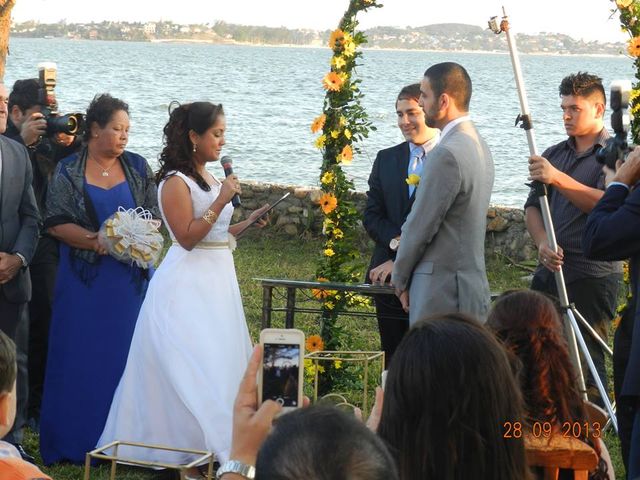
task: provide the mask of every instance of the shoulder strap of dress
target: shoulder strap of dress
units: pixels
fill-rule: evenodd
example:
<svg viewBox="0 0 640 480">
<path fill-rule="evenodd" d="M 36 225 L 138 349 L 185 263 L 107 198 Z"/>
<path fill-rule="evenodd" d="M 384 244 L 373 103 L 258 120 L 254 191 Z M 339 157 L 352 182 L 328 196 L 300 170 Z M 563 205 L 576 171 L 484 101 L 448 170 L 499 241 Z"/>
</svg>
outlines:
<svg viewBox="0 0 640 480">
<path fill-rule="evenodd" d="M 166 178 L 170 178 L 169 177 L 174 175 L 179 177 L 180 178 L 186 183 L 190 190 L 191 190 L 194 185 L 196 185 L 194 181 L 195 180 L 193 180 L 183 173 L 179 171 L 172 171 L 168 173 Z"/>
</svg>

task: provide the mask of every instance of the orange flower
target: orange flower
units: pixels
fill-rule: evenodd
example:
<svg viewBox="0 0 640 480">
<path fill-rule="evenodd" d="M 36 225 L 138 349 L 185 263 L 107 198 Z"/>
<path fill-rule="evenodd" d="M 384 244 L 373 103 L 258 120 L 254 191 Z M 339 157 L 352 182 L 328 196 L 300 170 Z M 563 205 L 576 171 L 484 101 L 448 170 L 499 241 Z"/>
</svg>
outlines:
<svg viewBox="0 0 640 480">
<path fill-rule="evenodd" d="M 323 85 L 325 89 L 332 91 L 339 91 L 344 83 L 344 79 L 335 72 L 331 71 L 323 79 Z"/>
<path fill-rule="evenodd" d="M 324 193 L 320 199 L 320 205 L 324 214 L 328 214 L 335 210 L 337 206 L 337 198 L 330 193 Z"/>
<path fill-rule="evenodd" d="M 640 37 L 635 37 L 631 39 L 630 39 L 628 43 L 627 49 L 629 54 L 634 57 L 640 57 Z"/>
<path fill-rule="evenodd" d="M 319 335 L 311 335 L 306 339 L 305 347 L 308 352 L 312 352 L 321 351 L 324 349 L 324 343 L 322 339 Z"/>
<path fill-rule="evenodd" d="M 311 131 L 312 133 L 316 133 L 321 130 L 324 126 L 326 120 L 326 116 L 327 115 L 323 114 L 314 119 L 314 120 L 311 126 Z"/>
<path fill-rule="evenodd" d="M 616 4 L 619 9 L 624 9 L 630 6 L 633 2 L 633 0 L 616 0 Z"/>
<path fill-rule="evenodd" d="M 328 46 L 332 49 L 334 49 L 336 45 L 337 41 L 342 41 L 344 37 L 344 33 L 341 29 L 337 29 L 330 34 L 329 42 Z"/>
<path fill-rule="evenodd" d="M 350 145 L 346 145 L 343 149 L 341 153 L 338 155 L 337 160 L 339 163 L 350 164 L 352 161 L 353 157 L 353 153 L 352 149 Z"/>
<path fill-rule="evenodd" d="M 329 291 L 322 289 L 312 289 L 312 294 L 314 298 L 319 299 L 323 299 L 329 295 Z M 319 282 L 326 282 L 330 281 L 328 279 L 323 277 L 320 277 L 316 280 Z"/>
</svg>

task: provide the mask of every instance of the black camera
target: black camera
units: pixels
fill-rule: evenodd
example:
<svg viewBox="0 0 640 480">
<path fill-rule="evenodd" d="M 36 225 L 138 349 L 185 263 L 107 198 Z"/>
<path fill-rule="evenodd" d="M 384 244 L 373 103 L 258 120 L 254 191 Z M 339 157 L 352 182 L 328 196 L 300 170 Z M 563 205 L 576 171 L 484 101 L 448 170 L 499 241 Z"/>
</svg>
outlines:
<svg viewBox="0 0 640 480">
<path fill-rule="evenodd" d="M 79 113 L 74 113 L 62 115 L 58 112 L 58 106 L 55 94 L 56 78 L 56 63 L 46 62 L 38 64 L 39 76 L 39 104 L 42 105 L 42 112 L 47 124 L 47 136 L 51 137 L 58 133 L 62 133 L 74 136 L 78 136 L 84 133 L 85 124 L 83 114 Z"/>
<path fill-rule="evenodd" d="M 610 105 L 612 110 L 611 119 L 611 125 L 614 132 L 614 136 L 607 140 L 606 145 L 600 148 L 596 152 L 596 161 L 615 171 L 617 160 L 624 161 L 626 155 L 636 146 L 628 144 L 627 139 L 631 118 L 628 110 L 629 106 L 630 93 L 632 88 L 630 81 L 614 81 L 611 86 L 610 95 Z"/>
</svg>

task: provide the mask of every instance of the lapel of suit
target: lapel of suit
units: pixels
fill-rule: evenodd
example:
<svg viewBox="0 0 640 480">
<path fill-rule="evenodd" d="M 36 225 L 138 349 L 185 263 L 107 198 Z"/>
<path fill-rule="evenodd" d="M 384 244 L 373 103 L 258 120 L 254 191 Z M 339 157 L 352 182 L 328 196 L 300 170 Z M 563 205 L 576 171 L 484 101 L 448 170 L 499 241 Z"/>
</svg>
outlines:
<svg viewBox="0 0 640 480">
<path fill-rule="evenodd" d="M 0 152 L 2 164 L 2 167 L 0 183 L 0 189 L 1 193 L 0 198 L 0 211 L 2 211 L 2 205 L 9 204 L 9 197 L 10 177 L 9 173 L 13 168 L 13 161 L 11 157 L 7 154 L 7 150 L 5 147 L 5 142 L 3 138 L 0 142 Z"/>
</svg>

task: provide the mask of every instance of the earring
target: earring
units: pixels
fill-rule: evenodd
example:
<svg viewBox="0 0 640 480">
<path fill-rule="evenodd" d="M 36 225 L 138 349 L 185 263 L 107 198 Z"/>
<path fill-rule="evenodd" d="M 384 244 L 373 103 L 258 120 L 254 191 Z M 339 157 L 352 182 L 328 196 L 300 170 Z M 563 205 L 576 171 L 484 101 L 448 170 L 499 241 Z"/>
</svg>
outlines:
<svg viewBox="0 0 640 480">
<path fill-rule="evenodd" d="M 194 142 L 193 147 L 193 153 L 196 153 L 197 151 L 197 146 Z"/>
</svg>

